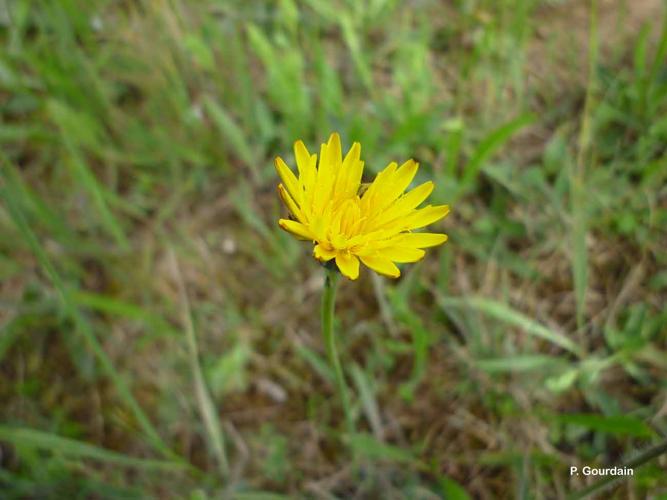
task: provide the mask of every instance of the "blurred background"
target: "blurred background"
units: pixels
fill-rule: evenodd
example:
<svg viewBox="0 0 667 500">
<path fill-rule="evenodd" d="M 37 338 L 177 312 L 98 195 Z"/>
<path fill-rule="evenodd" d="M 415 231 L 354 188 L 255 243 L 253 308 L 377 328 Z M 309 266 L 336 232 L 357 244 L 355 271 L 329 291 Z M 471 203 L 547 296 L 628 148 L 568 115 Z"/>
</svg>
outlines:
<svg viewBox="0 0 667 500">
<path fill-rule="evenodd" d="M 659 0 L 250 0 L 87 0 L 5 0 L 0 9 L 0 498 L 224 498 L 247 499 L 316 498 L 558 498 L 587 485 L 592 478 L 569 475 L 569 466 L 615 466 L 664 439 L 667 429 L 667 28 L 665 3 Z M 307 245 L 280 231 L 276 220 L 286 213 L 278 200 L 273 158 L 279 154 L 294 166 L 292 143 L 300 138 L 315 152 L 332 131 L 340 131 L 345 149 L 360 140 L 369 179 L 389 162 L 415 158 L 422 165 L 415 184 L 432 178 L 437 186 L 430 202 L 451 204 L 453 214 L 433 227 L 451 238 L 394 282 L 363 271 L 358 282 L 343 281 L 338 297 L 337 330 L 358 433 L 347 435 L 319 330 L 319 304 L 324 275 Z M 615 487 L 610 497 L 639 498 L 667 493 L 666 456 L 661 456 Z"/>
</svg>

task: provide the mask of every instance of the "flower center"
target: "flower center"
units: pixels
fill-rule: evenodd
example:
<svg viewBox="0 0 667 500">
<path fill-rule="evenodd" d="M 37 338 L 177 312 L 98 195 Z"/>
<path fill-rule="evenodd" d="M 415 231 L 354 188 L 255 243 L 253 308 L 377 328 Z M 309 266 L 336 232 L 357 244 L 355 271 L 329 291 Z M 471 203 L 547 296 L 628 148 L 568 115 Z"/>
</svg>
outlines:
<svg viewBox="0 0 667 500">
<path fill-rule="evenodd" d="M 337 250 L 344 250 L 348 248 L 350 239 L 359 234 L 359 230 L 362 222 L 363 221 L 359 197 L 355 196 L 344 201 L 337 207 L 333 211 L 329 228 L 328 238 L 332 247 Z"/>
</svg>

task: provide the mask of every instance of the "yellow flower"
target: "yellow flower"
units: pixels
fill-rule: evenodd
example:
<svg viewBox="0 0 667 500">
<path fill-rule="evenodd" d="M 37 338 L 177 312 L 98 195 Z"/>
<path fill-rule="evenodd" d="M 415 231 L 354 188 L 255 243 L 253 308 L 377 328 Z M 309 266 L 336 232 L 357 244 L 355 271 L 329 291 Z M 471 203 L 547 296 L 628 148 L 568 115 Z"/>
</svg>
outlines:
<svg viewBox="0 0 667 500">
<path fill-rule="evenodd" d="M 343 275 L 353 280 L 359 276 L 359 260 L 378 273 L 395 278 L 401 274 L 395 263 L 417 262 L 425 255 L 424 248 L 440 245 L 448 239 L 446 234 L 412 232 L 412 230 L 426 226 L 446 216 L 449 211 L 448 205 L 418 207 L 432 192 L 434 184 L 429 180 L 408 192 L 404 192 L 415 176 L 419 165 L 411 159 L 399 167 L 393 162 L 380 172 L 365 192 L 360 193 L 364 162 L 360 160 L 361 145 L 355 142 L 343 160 L 339 134 L 332 133 L 327 144 L 322 144 L 318 163 L 317 155 L 309 153 L 302 141 L 297 141 L 294 146 L 298 178 L 280 157 L 276 157 L 275 164 L 282 183 L 277 186 L 282 199 L 295 220 L 279 219 L 279 225 L 300 239 L 313 241 L 315 258 L 324 263 L 333 259 Z"/>
</svg>

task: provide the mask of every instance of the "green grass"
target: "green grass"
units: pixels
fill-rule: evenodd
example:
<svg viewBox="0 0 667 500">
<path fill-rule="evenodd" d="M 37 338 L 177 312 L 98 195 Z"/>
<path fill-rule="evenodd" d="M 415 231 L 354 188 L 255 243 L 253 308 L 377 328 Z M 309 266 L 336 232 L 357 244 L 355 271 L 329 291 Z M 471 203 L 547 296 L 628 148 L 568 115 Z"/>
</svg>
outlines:
<svg viewBox="0 0 667 500">
<path fill-rule="evenodd" d="M 667 14 L 663 1 L 593 3 L 581 0 L 326 1 L 322 0 L 143 2 L 18 0 L 0 5 L 0 494 L 5 498 L 508 498 L 559 498 L 586 487 L 587 479 L 569 475 L 570 465 L 613 466 L 653 449 L 667 432 L 664 402 L 667 360 Z M 358 281 L 340 283 L 336 325 L 356 433 L 348 433 L 318 328 L 323 273 L 307 247 L 280 230 L 274 156 L 293 164 L 292 143 L 301 138 L 313 151 L 333 131 L 340 132 L 345 147 L 360 140 L 369 178 L 390 162 L 414 158 L 422 164 L 415 183 L 434 180 L 433 203 L 450 203 L 452 215 L 435 226 L 451 238 L 394 282 L 363 272 Z M 667 492 L 664 456 L 637 470 L 634 479 L 612 484 L 612 497 L 640 497 Z"/>
</svg>

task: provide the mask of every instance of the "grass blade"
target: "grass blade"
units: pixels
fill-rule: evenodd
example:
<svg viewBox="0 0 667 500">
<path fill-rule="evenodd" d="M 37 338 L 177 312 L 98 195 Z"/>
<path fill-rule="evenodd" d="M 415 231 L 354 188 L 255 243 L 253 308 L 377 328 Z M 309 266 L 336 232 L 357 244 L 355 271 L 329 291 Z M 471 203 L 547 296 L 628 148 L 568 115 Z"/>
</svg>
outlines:
<svg viewBox="0 0 667 500">
<path fill-rule="evenodd" d="M 131 410 L 143 431 L 154 447 L 166 456 L 173 458 L 174 454 L 166 445 L 132 394 L 128 386 L 115 368 L 96 337 L 90 325 L 77 308 L 71 298 L 65 285 L 36 236 L 31 229 L 26 220 L 19 202 L 13 195 L 14 191 L 4 171 L 0 168 L 0 175 L 7 185 L 0 185 L 0 198 L 4 199 L 10 214 L 15 224 L 26 241 L 55 288 L 64 311 L 75 323 L 77 332 L 81 334 L 97 358 L 106 374 L 112 381 L 118 393 Z"/>
<path fill-rule="evenodd" d="M 190 368 L 194 377 L 196 395 L 206 430 L 210 438 L 207 442 L 218 463 L 223 478 L 227 477 L 229 469 L 222 429 L 215 406 L 205 381 L 199 360 L 198 348 L 188 296 L 179 266 L 173 249 L 169 249 L 169 260 L 172 271 L 177 283 L 182 310 L 182 321 L 184 325 L 189 355 Z"/>
<path fill-rule="evenodd" d="M 513 309 L 507 305 L 493 300 L 480 297 L 474 297 L 465 299 L 444 297 L 436 294 L 438 302 L 442 308 L 455 307 L 453 308 L 469 307 L 500 321 L 520 328 L 532 335 L 548 341 L 578 356 L 581 356 L 581 350 L 574 342 L 564 335 L 548 328 L 519 312 Z"/>
<path fill-rule="evenodd" d="M 608 416 L 593 414 L 560 414 L 548 417 L 564 424 L 576 425 L 588 429 L 609 434 L 629 436 L 644 438 L 655 436 L 655 432 L 646 424 L 640 419 L 630 416 L 622 415 Z"/>
<path fill-rule="evenodd" d="M 365 413 L 374 435 L 378 440 L 382 440 L 383 434 L 382 422 L 378 406 L 373 389 L 366 373 L 356 364 L 351 365 L 351 374 L 354 381 Z"/>
<path fill-rule="evenodd" d="M 380 461 L 384 460 L 397 463 L 412 463 L 417 461 L 411 452 L 396 446 L 383 443 L 379 441 L 369 434 L 358 433 L 350 435 L 350 447 L 355 455 L 371 461 Z"/>
<path fill-rule="evenodd" d="M 89 444 L 84 442 L 29 428 L 18 428 L 7 426 L 0 426 L 0 441 L 4 441 L 18 447 L 23 447 L 47 450 L 51 452 L 58 453 L 71 457 L 82 459 L 90 459 L 129 467 L 140 468 L 174 470 L 183 469 L 188 467 L 187 463 L 136 458 Z"/>
<path fill-rule="evenodd" d="M 535 121 L 536 117 L 531 112 L 520 116 L 496 129 L 483 139 L 476 149 L 466 165 L 463 173 L 462 184 L 468 189 L 472 187 L 484 163 L 495 153 L 519 130 Z"/>
<path fill-rule="evenodd" d="M 80 148 L 73 137 L 88 135 L 93 133 L 87 130 L 92 126 L 85 119 L 85 115 L 80 115 L 69 109 L 56 100 L 51 100 L 48 104 L 49 112 L 60 129 L 65 148 L 69 155 L 67 162 L 71 168 L 73 176 L 90 195 L 100 215 L 103 224 L 121 248 L 125 250 L 129 248 L 129 242 L 122 227 L 109 208 L 105 196 L 104 190 L 96 178 L 85 163 L 82 157 Z"/>
<path fill-rule="evenodd" d="M 204 98 L 204 106 L 217 126 L 224 139 L 230 146 L 234 152 L 246 165 L 249 169 L 255 182 L 260 181 L 260 175 L 257 169 L 257 160 L 245 138 L 244 132 L 236 123 L 232 117 L 209 96 Z"/>
<path fill-rule="evenodd" d="M 333 384 L 335 379 L 333 371 L 326 361 L 316 352 L 301 344 L 296 344 L 295 349 L 297 354 L 310 365 L 310 368 L 314 370 L 321 378 L 329 383 Z"/>
<path fill-rule="evenodd" d="M 542 355 L 519 355 L 517 356 L 511 356 L 500 358 L 477 360 L 476 363 L 482 370 L 492 373 L 517 372 L 523 372 L 537 370 L 543 370 L 565 362 L 565 360 L 550 356 Z"/>
<path fill-rule="evenodd" d="M 570 176 L 571 184 L 571 203 L 573 223 L 572 232 L 573 255 L 572 256 L 573 276 L 575 292 L 577 328 L 581 330 L 584 324 L 586 296 L 588 285 L 588 257 L 586 245 L 587 229 L 587 220 L 586 199 L 587 195 L 586 178 L 586 165 L 592 162 L 591 147 L 593 143 L 593 114 L 597 90 L 597 80 L 596 76 L 599 48 L 598 31 L 598 17 L 597 0 L 591 0 L 588 61 L 588 71 L 586 93 L 578 141 L 578 149 L 576 163 Z"/>
</svg>

